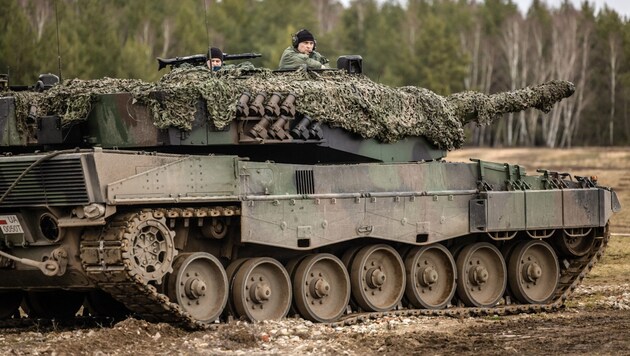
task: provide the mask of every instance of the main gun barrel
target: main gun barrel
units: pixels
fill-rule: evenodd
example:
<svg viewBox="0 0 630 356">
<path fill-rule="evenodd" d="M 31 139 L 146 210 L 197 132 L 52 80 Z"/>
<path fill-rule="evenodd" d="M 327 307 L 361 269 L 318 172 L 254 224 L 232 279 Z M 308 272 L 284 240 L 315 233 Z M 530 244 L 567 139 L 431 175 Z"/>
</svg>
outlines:
<svg viewBox="0 0 630 356">
<path fill-rule="evenodd" d="M 560 80 L 554 80 L 542 84 L 515 90 L 488 95 L 482 93 L 470 91 L 452 94 L 446 98 L 448 103 L 453 108 L 455 116 L 463 123 L 475 121 L 481 124 L 489 124 L 502 115 L 508 113 L 519 112 L 531 108 L 536 108 L 546 113 L 550 111 L 553 105 L 565 98 L 567 98 L 573 94 L 575 90 L 575 85 L 571 82 Z"/>
</svg>

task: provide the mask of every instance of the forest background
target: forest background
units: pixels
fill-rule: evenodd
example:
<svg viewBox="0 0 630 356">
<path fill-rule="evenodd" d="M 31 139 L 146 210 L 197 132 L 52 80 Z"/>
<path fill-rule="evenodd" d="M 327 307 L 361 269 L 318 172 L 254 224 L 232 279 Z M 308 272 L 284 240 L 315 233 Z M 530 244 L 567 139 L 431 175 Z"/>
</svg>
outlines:
<svg viewBox="0 0 630 356">
<path fill-rule="evenodd" d="M 166 71 L 157 71 L 156 57 L 171 57 L 205 53 L 209 44 L 222 48 L 225 53 L 259 52 L 264 57 L 251 61 L 258 66 L 276 68 L 282 52 L 290 43 L 290 35 L 303 27 L 311 30 L 318 40 L 318 50 L 334 63 L 340 54 L 358 54 L 364 58 L 364 73 L 374 81 L 393 86 L 421 86 L 443 95 L 469 90 L 491 93 L 519 88 L 553 79 L 571 80 L 578 88 L 571 98 L 560 103 L 549 114 L 543 115 L 534 110 L 509 115 L 489 127 L 469 127 L 469 144 L 491 146 L 531 146 L 564 147 L 592 145 L 630 145 L 630 21 L 607 7 L 596 13 L 594 6 L 586 1 L 577 9 L 567 1 L 558 8 L 549 8 L 543 0 L 534 0 L 524 15 L 511 0 L 407 0 L 402 2 L 375 0 L 351 0 L 345 6 L 336 0 L 214 0 L 155 1 L 149 0 L 0 0 L 0 73 L 10 72 L 10 84 L 33 84 L 40 73 L 58 73 L 59 51 L 63 78 L 95 79 L 104 77 L 158 80 Z"/>
</svg>

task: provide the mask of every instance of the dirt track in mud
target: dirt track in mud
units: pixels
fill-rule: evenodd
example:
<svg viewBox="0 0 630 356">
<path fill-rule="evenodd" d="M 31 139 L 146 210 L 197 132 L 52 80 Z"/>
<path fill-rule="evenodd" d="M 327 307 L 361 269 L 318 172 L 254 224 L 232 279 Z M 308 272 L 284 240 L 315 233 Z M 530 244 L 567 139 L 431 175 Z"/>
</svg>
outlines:
<svg viewBox="0 0 630 356">
<path fill-rule="evenodd" d="M 222 325 L 212 331 L 189 332 L 164 324 L 153 324 L 129 318 L 109 328 L 65 329 L 36 328 L 3 330 L 0 339 L 0 354 L 80 354 L 103 355 L 172 354 L 227 354 L 232 355 L 255 354 L 289 354 L 293 355 L 320 354 L 370 355 L 377 354 L 403 355 L 412 354 L 575 354 L 630 354 L 630 285 L 599 285 L 593 290 L 587 283 L 585 288 L 580 288 L 570 306 L 560 312 L 472 318 L 432 317 L 388 317 L 375 321 L 337 328 L 313 324 L 300 319 L 287 319 L 282 321 L 253 324 L 238 322 Z"/>
<path fill-rule="evenodd" d="M 295 319 L 254 324 L 235 322 L 218 326 L 216 330 L 189 332 L 164 324 L 153 324 L 128 318 L 112 327 L 73 328 L 32 326 L 25 329 L 0 329 L 0 354 L 88 354 L 92 355 L 181 354 L 339 354 L 357 355 L 386 354 L 396 355 L 419 354 L 630 354 L 630 251 L 630 237 L 614 235 L 603 259 L 593 270 L 564 309 L 558 312 L 470 318 L 438 317 L 387 317 L 350 326 L 333 328 Z M 531 173 L 536 169 L 560 167 L 575 174 L 598 175 L 602 184 L 617 187 L 623 206 L 630 207 L 630 191 L 625 190 L 625 177 L 630 170 L 630 149 L 613 149 L 537 150 L 467 150 L 456 152 L 448 158 L 454 161 L 474 157 L 492 161 L 523 164 Z M 630 221 L 624 218 L 626 212 L 617 215 L 612 222 L 612 232 L 616 234 L 630 233 Z"/>
</svg>

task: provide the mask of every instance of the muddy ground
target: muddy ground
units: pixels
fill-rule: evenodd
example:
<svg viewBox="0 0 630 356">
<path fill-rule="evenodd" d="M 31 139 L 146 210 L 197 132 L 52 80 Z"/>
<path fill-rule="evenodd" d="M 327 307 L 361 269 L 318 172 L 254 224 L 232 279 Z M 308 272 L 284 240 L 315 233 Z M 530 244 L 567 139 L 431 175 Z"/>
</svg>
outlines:
<svg viewBox="0 0 630 356">
<path fill-rule="evenodd" d="M 630 238 L 623 235 L 630 233 L 630 221 L 624 217 L 630 213 L 628 208 L 624 213 L 617 215 L 612 222 L 613 237 L 603 259 L 593 270 L 562 311 L 558 312 L 470 318 L 438 317 L 390 317 L 350 326 L 333 328 L 296 319 L 254 324 L 235 322 L 219 326 L 213 331 L 189 332 L 164 324 L 152 324 L 132 319 L 120 322 L 111 327 L 70 328 L 45 326 L 0 330 L 0 354 L 80 354 L 101 355 L 162 354 L 222 354 L 231 355 L 254 354 L 339 354 L 358 355 L 389 354 L 393 355 L 424 354 L 630 354 Z M 456 161 L 474 157 L 492 161 L 523 164 L 532 174 L 538 168 L 555 169 L 581 175 L 597 175 L 602 184 L 616 187 L 623 205 L 630 208 L 630 190 L 626 192 L 630 167 L 630 150 L 621 148 L 613 149 L 544 150 L 514 149 L 510 150 L 480 149 L 458 151 L 449 156 L 449 160 Z"/>
</svg>

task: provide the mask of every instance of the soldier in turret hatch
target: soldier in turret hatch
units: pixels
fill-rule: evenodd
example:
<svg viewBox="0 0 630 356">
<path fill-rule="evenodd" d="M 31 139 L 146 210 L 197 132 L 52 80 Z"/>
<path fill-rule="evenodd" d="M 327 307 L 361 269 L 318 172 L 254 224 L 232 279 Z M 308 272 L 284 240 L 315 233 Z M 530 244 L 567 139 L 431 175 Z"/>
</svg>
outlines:
<svg viewBox="0 0 630 356">
<path fill-rule="evenodd" d="M 208 52 L 208 54 L 207 59 L 208 57 L 207 64 L 208 68 L 213 71 L 217 71 L 221 69 L 223 65 L 223 51 L 220 49 L 216 47 L 211 47 Z"/>
<path fill-rule="evenodd" d="M 312 33 L 305 29 L 301 29 L 301 30 L 292 35 L 292 46 L 289 46 L 283 53 L 279 65 L 279 69 L 297 69 L 305 66 L 309 69 L 316 69 L 329 68 L 328 64 L 329 60 L 316 51 L 315 51 L 317 43 Z"/>
</svg>

